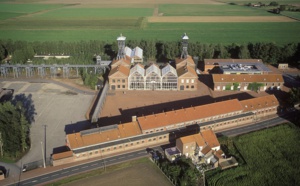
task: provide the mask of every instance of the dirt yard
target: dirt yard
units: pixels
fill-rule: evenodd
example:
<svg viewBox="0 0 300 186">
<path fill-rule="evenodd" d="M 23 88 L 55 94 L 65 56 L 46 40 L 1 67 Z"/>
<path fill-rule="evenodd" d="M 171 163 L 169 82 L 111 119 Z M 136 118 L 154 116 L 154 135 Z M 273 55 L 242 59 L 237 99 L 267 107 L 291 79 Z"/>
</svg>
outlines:
<svg viewBox="0 0 300 186">
<path fill-rule="evenodd" d="M 91 177 L 67 184 L 65 185 L 68 186 L 79 186 L 83 185 L 88 186 L 102 185 L 117 186 L 142 186 L 140 185 L 147 186 L 151 186 L 155 185 L 160 186 L 170 186 L 172 185 L 164 176 L 159 170 L 159 169 L 153 166 L 152 167 L 152 162 L 143 162 L 145 163 L 140 163 L 133 166 L 113 171 L 105 174 L 92 177 Z"/>
<path fill-rule="evenodd" d="M 281 16 L 165 16 L 167 17 L 161 16 L 157 16 L 155 17 L 150 17 L 148 18 L 148 22 L 152 23 L 157 22 L 157 23 L 162 22 L 170 22 L 168 23 L 175 22 L 224 22 L 295 22 L 296 20 L 287 17 Z"/>
<path fill-rule="evenodd" d="M 236 98 L 241 100 L 268 95 L 264 92 L 259 93 L 248 91 L 250 92 L 224 91 L 213 91 L 208 87 L 212 87 L 212 80 L 210 75 L 202 75 L 200 81 L 198 81 L 198 91 L 138 91 L 134 90 L 130 91 L 109 91 L 106 100 L 104 107 L 99 120 L 99 123 L 103 126 L 111 124 L 116 124 L 128 122 L 132 121 L 132 116 L 136 116 L 149 115 L 155 113 L 159 113 L 165 111 L 169 111 L 175 109 L 179 109 L 184 108 L 217 102 Z"/>
</svg>

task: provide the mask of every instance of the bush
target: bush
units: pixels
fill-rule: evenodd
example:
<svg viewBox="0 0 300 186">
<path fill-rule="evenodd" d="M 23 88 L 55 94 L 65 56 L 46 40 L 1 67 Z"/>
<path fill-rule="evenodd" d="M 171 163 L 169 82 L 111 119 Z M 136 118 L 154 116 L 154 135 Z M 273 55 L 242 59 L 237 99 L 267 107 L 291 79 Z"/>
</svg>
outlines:
<svg viewBox="0 0 300 186">
<path fill-rule="evenodd" d="M 270 2 L 269 6 L 278 6 L 279 4 L 278 3 L 273 1 L 274 2 Z"/>
</svg>

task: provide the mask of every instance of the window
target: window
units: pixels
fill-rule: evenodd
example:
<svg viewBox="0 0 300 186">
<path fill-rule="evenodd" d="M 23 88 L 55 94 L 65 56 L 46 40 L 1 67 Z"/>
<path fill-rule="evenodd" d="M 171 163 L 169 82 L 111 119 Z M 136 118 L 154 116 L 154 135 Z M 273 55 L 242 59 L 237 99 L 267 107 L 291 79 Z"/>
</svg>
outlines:
<svg viewBox="0 0 300 186">
<path fill-rule="evenodd" d="M 117 82 L 120 82 L 120 79 L 118 79 Z"/>
<path fill-rule="evenodd" d="M 95 154 L 98 154 L 98 151 L 95 151 Z"/>
<path fill-rule="evenodd" d="M 125 88 L 125 85 L 122 85 L 122 88 Z"/>
<path fill-rule="evenodd" d="M 191 88 L 194 89 L 194 86 L 192 84 Z"/>
<path fill-rule="evenodd" d="M 186 88 L 189 89 L 189 86 L 187 84 Z"/>
<path fill-rule="evenodd" d="M 186 146 L 186 150 L 188 147 L 189 146 Z"/>
<path fill-rule="evenodd" d="M 121 144 L 119 147 L 120 148 L 122 148 Z"/>
<path fill-rule="evenodd" d="M 139 142 L 136 143 L 139 144 Z"/>
<path fill-rule="evenodd" d="M 166 138 L 166 136 L 163 137 Z"/>
<path fill-rule="evenodd" d="M 107 151 L 110 151 L 110 148 L 108 148 Z"/>
<path fill-rule="evenodd" d="M 183 80 L 182 78 L 181 83 L 184 83 L 184 79 Z"/>
<path fill-rule="evenodd" d="M 115 83 L 115 79 L 113 79 L 112 82 Z"/>
<path fill-rule="evenodd" d="M 102 149 L 102 153 L 103 152 L 106 150 Z"/>
<path fill-rule="evenodd" d="M 162 137 L 159 137 L 159 139 L 162 139 Z"/>
<path fill-rule="evenodd" d="M 125 144 L 125 147 L 129 146 L 127 145 L 129 144 Z"/>
<path fill-rule="evenodd" d="M 114 147 L 114 150 L 116 150 L 116 147 Z"/>
<path fill-rule="evenodd" d="M 125 79 L 122 79 L 122 83 L 125 83 Z"/>
<path fill-rule="evenodd" d="M 141 142 L 144 143 L 144 140 Z"/>
<path fill-rule="evenodd" d="M 153 141 L 157 140 L 155 139 L 157 138 L 153 138 Z"/>
<path fill-rule="evenodd" d="M 189 83 L 189 79 L 186 79 L 186 83 Z"/>
<path fill-rule="evenodd" d="M 149 139 L 148 139 L 149 142 L 153 140 Z"/>
<path fill-rule="evenodd" d="M 117 88 L 120 88 L 120 85 L 117 85 Z"/>
<path fill-rule="evenodd" d="M 194 79 L 193 80 L 192 78 L 191 83 L 194 83 Z"/>
</svg>

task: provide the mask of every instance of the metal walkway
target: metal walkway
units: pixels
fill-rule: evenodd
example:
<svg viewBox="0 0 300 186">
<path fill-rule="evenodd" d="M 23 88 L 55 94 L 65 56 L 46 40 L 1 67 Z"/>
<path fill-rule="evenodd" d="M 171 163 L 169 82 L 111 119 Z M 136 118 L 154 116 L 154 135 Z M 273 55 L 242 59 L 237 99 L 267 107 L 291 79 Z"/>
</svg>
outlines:
<svg viewBox="0 0 300 186">
<path fill-rule="evenodd" d="M 72 65 L 67 64 L 59 65 L 58 64 L 48 65 L 43 64 L 41 65 L 36 65 L 32 64 L 28 65 L 19 65 L 21 64 L 13 65 L 5 64 L 0 66 L 0 69 L 1 77 L 6 77 L 11 73 L 12 73 L 14 78 L 18 78 L 19 76 L 25 72 L 26 77 L 31 77 L 35 75 L 36 74 L 41 77 L 45 77 L 45 76 L 49 75 L 52 77 L 56 77 L 59 70 L 60 69 L 62 69 L 62 77 L 67 79 L 70 75 L 70 71 L 72 70 L 76 70 L 76 76 L 79 77 L 79 69 L 85 69 L 86 73 L 89 68 L 93 68 L 95 70 L 93 70 L 95 74 L 101 72 L 105 73 L 108 68 L 109 70 L 109 65 L 111 61 L 105 61 L 107 65 L 82 65 L 78 64 Z M 47 74 L 47 69 L 49 73 L 51 74 Z"/>
</svg>

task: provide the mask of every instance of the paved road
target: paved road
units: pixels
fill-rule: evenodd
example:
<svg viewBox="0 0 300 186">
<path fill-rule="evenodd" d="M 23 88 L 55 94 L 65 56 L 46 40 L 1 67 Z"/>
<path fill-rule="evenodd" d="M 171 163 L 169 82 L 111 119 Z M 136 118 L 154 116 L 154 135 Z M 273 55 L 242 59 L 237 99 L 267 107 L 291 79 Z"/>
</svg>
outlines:
<svg viewBox="0 0 300 186">
<path fill-rule="evenodd" d="M 286 122 L 289 122 L 285 119 L 280 117 L 276 117 L 271 119 L 263 121 L 260 121 L 254 124 L 241 127 L 224 131 L 220 132 L 217 132 L 217 135 L 220 136 L 234 136 L 242 134 L 252 132 L 250 131 L 255 131 L 259 130 L 273 126 Z M 286 117 L 291 117 L 292 113 L 291 113 Z"/>
<path fill-rule="evenodd" d="M 137 158 L 148 156 L 146 150 L 141 150 L 139 151 L 133 152 L 116 156 L 98 160 L 91 162 L 71 167 L 59 170 L 60 171 L 51 172 L 51 173 L 39 176 L 25 180 L 18 182 L 20 183 L 10 184 L 13 185 L 17 185 L 21 186 L 25 185 L 29 186 L 30 185 L 36 185 L 44 183 L 54 181 L 52 180 L 60 179 L 66 177 L 95 169 L 97 169 L 101 168 L 105 170 L 107 166 L 125 161 L 126 161 Z M 158 146 L 156 149 L 159 148 Z"/>
</svg>

